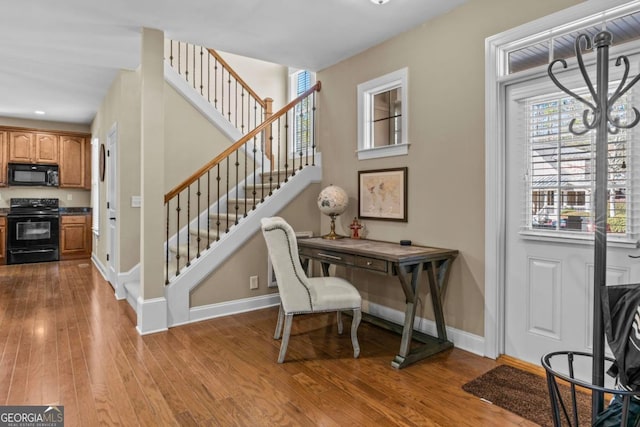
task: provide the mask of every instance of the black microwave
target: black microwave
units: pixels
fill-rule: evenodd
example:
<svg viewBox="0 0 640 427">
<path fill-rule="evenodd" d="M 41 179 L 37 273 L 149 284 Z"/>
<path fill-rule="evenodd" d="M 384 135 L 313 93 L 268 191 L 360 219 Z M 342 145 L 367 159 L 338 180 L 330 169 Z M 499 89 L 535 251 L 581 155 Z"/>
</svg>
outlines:
<svg viewBox="0 0 640 427">
<path fill-rule="evenodd" d="M 8 163 L 8 182 L 10 186 L 41 186 L 58 187 L 59 183 L 59 172 L 58 165 L 46 164 L 30 164 Z"/>
</svg>

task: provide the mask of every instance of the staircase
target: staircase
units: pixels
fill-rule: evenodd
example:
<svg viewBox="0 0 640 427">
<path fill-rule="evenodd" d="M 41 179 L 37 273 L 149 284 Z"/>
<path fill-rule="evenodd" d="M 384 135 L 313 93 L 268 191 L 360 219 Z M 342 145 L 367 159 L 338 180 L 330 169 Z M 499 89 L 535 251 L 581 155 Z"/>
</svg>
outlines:
<svg viewBox="0 0 640 427">
<path fill-rule="evenodd" d="M 315 152 L 315 95 L 321 87 L 319 82 L 299 97 L 274 114 L 270 112 L 271 104 L 268 98 L 262 101 L 211 49 L 169 41 L 165 79 L 194 104 L 210 104 L 200 108 L 201 112 L 212 115 L 210 111 L 212 106 L 218 114 L 212 119 L 218 127 L 234 127 L 233 131 L 226 132 L 229 137 L 241 135 L 233 144 L 165 195 L 166 242 L 165 247 L 165 293 L 168 309 L 168 326 L 174 326 L 197 320 L 189 306 L 189 293 L 260 229 L 260 218 L 275 215 L 310 184 L 321 180 L 320 157 Z M 134 280 L 124 284 L 129 303 L 138 311 L 138 283 Z M 197 70 L 205 70 L 207 62 L 214 73 L 213 79 L 198 75 Z M 230 90 L 234 86 L 241 89 L 235 92 L 214 92 L 222 87 Z M 177 57 L 187 61 L 183 66 Z M 220 116 L 227 122 L 220 125 Z M 183 78 L 175 79 L 178 72 Z"/>
</svg>

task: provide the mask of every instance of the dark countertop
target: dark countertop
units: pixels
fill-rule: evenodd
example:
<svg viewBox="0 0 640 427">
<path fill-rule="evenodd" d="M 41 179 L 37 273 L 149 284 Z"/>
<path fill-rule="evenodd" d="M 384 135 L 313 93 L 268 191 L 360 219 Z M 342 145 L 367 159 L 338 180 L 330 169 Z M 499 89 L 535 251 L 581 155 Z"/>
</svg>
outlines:
<svg viewBox="0 0 640 427">
<path fill-rule="evenodd" d="M 59 215 L 88 215 L 92 213 L 92 208 L 88 207 L 59 207 Z M 0 208 L 0 217 L 6 216 L 9 212 L 10 208 Z"/>
<path fill-rule="evenodd" d="M 92 208 L 88 207 L 60 207 L 59 210 L 60 215 L 76 215 L 91 214 L 92 212 Z"/>
</svg>

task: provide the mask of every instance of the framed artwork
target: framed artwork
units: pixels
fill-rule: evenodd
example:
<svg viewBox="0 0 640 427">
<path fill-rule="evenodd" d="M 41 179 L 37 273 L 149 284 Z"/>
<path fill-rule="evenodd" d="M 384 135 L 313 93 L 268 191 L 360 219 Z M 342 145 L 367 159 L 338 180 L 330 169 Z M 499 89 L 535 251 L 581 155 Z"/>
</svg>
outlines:
<svg viewBox="0 0 640 427">
<path fill-rule="evenodd" d="M 99 177 L 101 182 L 103 182 L 105 177 L 106 157 L 105 149 L 105 145 L 101 143 L 100 147 L 99 156 Z"/>
<path fill-rule="evenodd" d="M 391 221 L 408 222 L 407 213 L 407 185 L 408 167 L 361 171 L 358 172 L 358 217 L 365 219 L 384 220 Z"/>
</svg>

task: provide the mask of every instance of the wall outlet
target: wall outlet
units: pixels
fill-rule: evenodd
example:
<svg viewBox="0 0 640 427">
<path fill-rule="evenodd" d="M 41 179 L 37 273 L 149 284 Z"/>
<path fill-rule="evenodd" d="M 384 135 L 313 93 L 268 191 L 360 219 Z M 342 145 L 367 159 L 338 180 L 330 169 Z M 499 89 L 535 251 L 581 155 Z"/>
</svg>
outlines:
<svg viewBox="0 0 640 427">
<path fill-rule="evenodd" d="M 67 201 L 71 201 L 73 199 L 73 195 L 69 193 L 68 195 L 67 193 Z"/>
<path fill-rule="evenodd" d="M 251 276 L 250 279 L 250 288 L 251 290 L 258 289 L 258 276 Z"/>
</svg>

